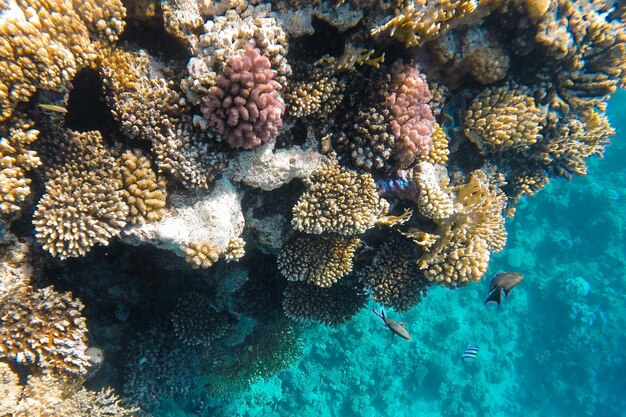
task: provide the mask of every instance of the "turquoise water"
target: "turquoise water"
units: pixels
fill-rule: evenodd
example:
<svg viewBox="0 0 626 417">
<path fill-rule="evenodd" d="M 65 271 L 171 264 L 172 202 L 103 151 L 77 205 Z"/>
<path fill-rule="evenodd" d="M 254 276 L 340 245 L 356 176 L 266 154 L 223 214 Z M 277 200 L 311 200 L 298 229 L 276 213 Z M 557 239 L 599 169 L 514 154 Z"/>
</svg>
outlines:
<svg viewBox="0 0 626 417">
<path fill-rule="evenodd" d="M 371 312 L 363 311 L 349 323 L 336 328 L 318 327 L 308 330 L 305 354 L 296 365 L 266 381 L 256 382 L 248 392 L 215 402 L 215 415 L 242 416 L 522 416 L 591 416 L 614 417 L 626 415 L 626 264 L 624 207 L 626 203 L 626 145 L 623 138 L 626 133 L 626 92 L 621 91 L 611 102 L 609 113 L 618 133 L 604 158 L 591 160 L 588 177 L 576 177 L 571 181 L 553 180 L 544 191 L 522 203 L 514 219 L 508 223 L 509 241 L 506 249 L 494 257 L 487 278 L 500 271 L 512 270 L 524 273 L 527 279 L 512 291 L 499 310 L 493 305 L 483 307 L 489 280 L 454 291 L 435 287 L 421 305 L 404 315 L 388 312 L 390 317 L 407 322 L 414 342 L 391 338 L 389 332 Z M 479 344 L 478 357 L 472 361 L 464 361 L 460 356 L 470 341 Z M 162 415 L 181 415 L 181 411 L 174 408 L 163 410 Z"/>
</svg>

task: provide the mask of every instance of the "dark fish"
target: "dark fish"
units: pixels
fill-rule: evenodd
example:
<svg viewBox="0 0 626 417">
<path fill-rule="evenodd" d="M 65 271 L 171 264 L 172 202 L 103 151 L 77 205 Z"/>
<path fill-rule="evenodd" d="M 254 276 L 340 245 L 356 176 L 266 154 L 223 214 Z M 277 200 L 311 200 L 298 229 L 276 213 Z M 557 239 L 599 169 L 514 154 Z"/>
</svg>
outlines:
<svg viewBox="0 0 626 417">
<path fill-rule="evenodd" d="M 389 328 L 393 335 L 397 335 L 404 339 L 411 341 L 412 339 L 408 332 L 404 326 L 408 323 L 402 322 L 397 322 L 393 320 L 386 318 L 384 309 L 381 309 L 381 313 L 375 312 L 377 311 L 372 307 L 372 312 L 376 315 L 381 318 L 387 327 Z"/>
<path fill-rule="evenodd" d="M 478 345 L 474 343 L 469 343 L 464 352 L 462 355 L 463 359 L 467 360 L 470 359 L 475 359 L 478 353 Z"/>
<path fill-rule="evenodd" d="M 505 296 L 508 296 L 511 290 L 524 279 L 524 275 L 514 272 L 503 272 L 494 276 L 490 283 L 488 296 L 484 303 L 485 305 L 490 302 L 496 302 L 500 306 L 502 299 L 502 292 L 504 292 Z"/>
</svg>

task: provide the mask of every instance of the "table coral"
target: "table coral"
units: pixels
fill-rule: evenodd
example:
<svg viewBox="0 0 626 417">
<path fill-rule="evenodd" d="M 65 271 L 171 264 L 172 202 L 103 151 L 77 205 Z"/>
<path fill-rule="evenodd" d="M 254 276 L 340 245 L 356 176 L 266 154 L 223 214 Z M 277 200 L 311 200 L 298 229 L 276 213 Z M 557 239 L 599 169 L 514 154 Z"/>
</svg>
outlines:
<svg viewBox="0 0 626 417">
<path fill-rule="evenodd" d="M 216 85 L 210 88 L 201 111 L 209 122 L 218 129 L 230 146 L 236 148 L 251 149 L 276 138 L 278 131 L 282 126 L 282 118 L 285 108 L 283 101 L 279 93 L 280 85 L 274 79 L 275 73 L 268 58 L 262 55 L 258 49 L 247 44 L 241 55 L 232 55 L 228 60 L 223 72 L 216 77 Z"/>
<path fill-rule="evenodd" d="M 293 215 L 292 224 L 296 230 L 316 234 L 327 232 L 332 232 L 348 236 L 362 233 L 373 226 L 378 218 L 386 212 L 385 202 L 377 194 L 376 183 L 370 174 L 352 171 L 340 166 L 337 162 L 332 162 L 322 168 L 306 180 L 307 189 L 293 208 Z"/>
<path fill-rule="evenodd" d="M 51 287 L 36 290 L 31 286 L 17 288 L 6 296 L 0 307 L 0 333 L 2 337 L 0 343 L 0 355 L 25 365 L 34 365 L 43 372 L 59 374 L 74 375 L 86 374 L 89 367 L 89 358 L 85 352 L 87 348 L 87 328 L 85 319 L 81 315 L 84 305 L 70 293 L 58 293 Z"/>
<path fill-rule="evenodd" d="M 122 400 L 115 394 L 111 388 L 105 388 L 99 391 L 91 391 L 73 385 L 62 379 L 58 379 L 48 375 L 44 376 L 29 376 L 27 384 L 24 388 L 22 398 L 17 405 L 12 415 L 16 417 L 44 416 L 67 417 L 77 416 L 92 417 L 98 417 L 106 415 L 114 415 L 120 417 L 130 417 L 137 416 L 138 408 L 126 407 L 121 404 Z"/>
<path fill-rule="evenodd" d="M 298 234 L 284 244 L 277 261 L 279 271 L 288 279 L 292 281 L 304 281 L 325 288 L 333 285 L 352 270 L 354 253 L 360 243 L 360 238 L 338 235 L 314 235 Z"/>
</svg>

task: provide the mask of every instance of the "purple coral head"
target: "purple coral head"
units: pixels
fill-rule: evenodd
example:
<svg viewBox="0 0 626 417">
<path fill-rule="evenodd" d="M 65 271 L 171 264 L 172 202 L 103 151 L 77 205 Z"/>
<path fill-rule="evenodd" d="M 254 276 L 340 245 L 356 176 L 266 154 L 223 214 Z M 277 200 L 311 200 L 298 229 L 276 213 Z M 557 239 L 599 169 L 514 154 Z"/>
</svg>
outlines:
<svg viewBox="0 0 626 417">
<path fill-rule="evenodd" d="M 432 136 L 435 120 L 429 105 L 431 96 L 426 78 L 416 67 L 405 64 L 400 59 L 391 66 L 391 82 L 389 86 L 389 93 L 386 98 L 385 105 L 391 111 L 392 119 L 390 124 L 391 132 L 395 137 L 394 156 L 399 168 L 405 168 L 411 165 L 418 156 L 427 156 L 433 144 Z"/>
<path fill-rule="evenodd" d="M 281 85 L 273 79 L 276 73 L 271 67 L 269 59 L 261 54 L 259 50 L 248 43 L 242 53 L 229 58 L 222 74 L 218 75 L 215 86 L 211 87 L 203 105 L 201 109 L 204 116 L 220 132 L 231 147 L 236 148 L 251 149 L 276 138 L 279 130 L 282 126 L 282 117 L 286 108 L 279 93 Z"/>
</svg>

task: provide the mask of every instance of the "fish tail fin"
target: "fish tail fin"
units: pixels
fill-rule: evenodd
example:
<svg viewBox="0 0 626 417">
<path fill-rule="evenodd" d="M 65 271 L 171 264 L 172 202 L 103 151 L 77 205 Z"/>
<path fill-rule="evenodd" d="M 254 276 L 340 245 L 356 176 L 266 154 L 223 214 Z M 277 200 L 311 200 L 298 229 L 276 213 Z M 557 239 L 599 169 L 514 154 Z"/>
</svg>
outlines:
<svg viewBox="0 0 626 417">
<path fill-rule="evenodd" d="M 376 311 L 374 307 L 373 306 L 372 311 L 373 313 L 380 318 L 384 320 L 384 319 L 383 315 L 382 315 Z"/>
<path fill-rule="evenodd" d="M 495 302 L 498 304 L 498 308 L 500 307 L 502 298 L 502 290 L 501 288 L 497 288 L 491 292 L 488 296 L 484 303 L 484 305 L 486 305 L 490 302 Z"/>
<path fill-rule="evenodd" d="M 382 316 L 383 320 L 386 320 L 386 316 L 385 311 L 383 307 L 381 307 L 381 318 Z"/>
</svg>

